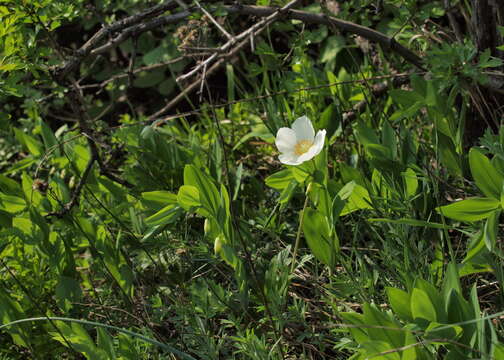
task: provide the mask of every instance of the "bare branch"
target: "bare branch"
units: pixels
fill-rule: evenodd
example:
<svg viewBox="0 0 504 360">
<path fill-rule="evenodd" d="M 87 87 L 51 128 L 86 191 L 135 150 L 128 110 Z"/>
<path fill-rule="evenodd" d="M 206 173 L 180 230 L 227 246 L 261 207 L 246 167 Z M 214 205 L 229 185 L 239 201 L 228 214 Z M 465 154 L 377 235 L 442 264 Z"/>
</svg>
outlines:
<svg viewBox="0 0 504 360">
<path fill-rule="evenodd" d="M 265 18 L 253 26 L 219 48 L 224 51 L 228 51 L 237 42 L 255 33 L 257 29 L 274 20 L 281 15 L 289 19 L 295 19 L 307 23 L 322 24 L 332 26 L 340 30 L 359 35 L 367 39 L 378 43 L 385 48 L 395 52 L 402 57 L 419 68 L 425 70 L 420 57 L 391 38 L 375 30 L 356 24 L 325 15 L 290 9 L 295 4 L 295 0 L 280 9 L 271 7 L 236 5 L 224 6 L 225 10 L 232 14 L 239 14 L 255 16 Z M 187 9 L 172 15 L 157 17 L 143 23 L 142 22 L 176 6 L 176 2 L 168 1 L 164 4 L 117 22 L 100 30 L 78 50 L 72 58 L 52 70 L 58 79 L 63 79 L 72 71 L 88 56 L 94 56 L 104 53 L 117 46 L 131 37 L 170 24 L 174 24 L 184 20 L 190 15 L 194 9 Z M 190 72 L 179 78 L 180 81 L 191 76 L 204 67 L 203 62 Z M 204 60 L 208 66 L 218 60 L 217 49 L 215 54 Z M 101 45 L 107 35 L 118 33 L 116 37 Z"/>
<path fill-rule="evenodd" d="M 144 32 L 152 30 L 165 25 L 176 23 L 186 19 L 192 12 L 187 10 L 176 14 L 159 17 L 148 22 L 130 27 L 126 29 L 119 33 L 119 35 L 103 45 L 90 50 L 88 54 L 94 55 L 98 55 L 108 51 L 113 48 L 117 47 L 117 46 L 131 37 L 135 35 L 136 36 Z"/>
<path fill-rule="evenodd" d="M 196 4 L 201 10 L 212 22 L 229 40 L 235 41 L 233 36 L 223 28 L 207 10 L 201 6 L 201 5 L 197 0 L 193 0 Z"/>
<path fill-rule="evenodd" d="M 265 29 L 267 25 L 271 23 L 277 19 L 283 14 L 298 3 L 300 0 L 293 0 L 283 7 L 279 9 L 269 8 L 273 11 L 263 19 L 252 26 L 235 37 L 230 39 L 230 40 L 219 48 L 222 51 L 226 51 L 236 44 L 236 42 L 248 37 L 252 34 L 256 33 L 257 34 L 260 32 L 259 29 Z M 216 61 L 218 53 L 214 53 L 204 61 L 197 65 L 194 69 L 187 73 L 178 77 L 175 81 L 179 82 L 191 77 L 192 76 L 201 69 Z"/>
<path fill-rule="evenodd" d="M 53 69 L 57 78 L 62 79 L 66 77 L 71 72 L 77 68 L 82 61 L 97 45 L 109 35 L 141 22 L 148 18 L 154 17 L 167 11 L 175 8 L 177 4 L 173 0 L 169 0 L 164 3 L 150 8 L 140 13 L 115 22 L 109 26 L 105 26 L 97 32 L 82 46 L 78 49 L 73 58 L 63 63 L 64 64 Z"/>
<path fill-rule="evenodd" d="M 389 37 L 384 34 L 372 29 L 354 23 L 328 16 L 324 14 L 319 14 L 290 9 L 285 11 L 284 16 L 287 18 L 299 20 L 303 22 L 310 23 L 322 24 L 335 27 L 340 30 L 359 35 L 367 39 L 378 43 L 384 47 L 389 49 L 395 52 L 420 69 L 425 70 L 423 66 L 421 58 L 414 53 L 397 42 L 393 38 Z M 224 7 L 229 13 L 242 14 L 263 17 L 271 15 L 276 9 L 269 7 L 237 5 Z"/>
</svg>

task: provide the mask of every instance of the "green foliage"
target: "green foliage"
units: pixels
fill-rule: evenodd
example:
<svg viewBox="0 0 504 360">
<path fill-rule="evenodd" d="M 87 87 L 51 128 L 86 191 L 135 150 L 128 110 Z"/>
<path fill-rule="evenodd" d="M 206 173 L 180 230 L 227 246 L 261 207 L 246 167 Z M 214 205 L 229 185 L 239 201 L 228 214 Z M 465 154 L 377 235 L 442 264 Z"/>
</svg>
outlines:
<svg viewBox="0 0 504 360">
<path fill-rule="evenodd" d="M 490 86 L 489 77 L 503 66 L 489 49 L 478 53 L 470 38 L 453 44 L 439 39 L 449 21 L 440 2 L 400 1 L 327 1 L 310 4 L 302 10 L 332 16 L 380 31 L 420 55 L 427 73 L 420 73 L 391 50 L 325 25 L 278 18 L 259 34 L 247 37 L 247 45 L 221 69 L 192 85 L 201 91 L 195 96 L 175 79 L 206 59 L 208 49 L 221 46 L 228 37 L 193 6 L 190 16 L 177 24 L 173 17 L 184 13 L 178 2 L 154 1 L 164 10 L 147 14 L 131 32 L 113 29 L 146 10 L 145 2 L 134 0 L 108 1 L 0 0 L 0 358 L 164 359 L 168 357 L 214 359 L 503 359 L 503 330 L 500 323 L 504 277 L 501 220 L 504 197 L 504 126 L 496 135 L 489 129 L 476 144 L 467 145 L 466 123 L 474 113 L 475 86 Z M 312 119 L 315 130 L 326 129 L 325 147 L 316 157 L 297 166 L 281 165 L 275 145 L 276 132 L 304 114 Z M 200 2 L 233 37 L 258 20 L 232 13 L 226 2 Z M 89 55 L 78 49 L 103 28 L 104 36 Z M 285 6 L 289 1 L 245 1 L 242 5 Z M 166 111 L 157 112 L 182 92 L 185 97 Z M 62 76 L 62 65 L 76 60 L 78 65 Z M 408 82 L 396 82 L 403 74 L 408 73 Z M 459 8 L 468 9 L 464 2 L 452 2 Z"/>
</svg>

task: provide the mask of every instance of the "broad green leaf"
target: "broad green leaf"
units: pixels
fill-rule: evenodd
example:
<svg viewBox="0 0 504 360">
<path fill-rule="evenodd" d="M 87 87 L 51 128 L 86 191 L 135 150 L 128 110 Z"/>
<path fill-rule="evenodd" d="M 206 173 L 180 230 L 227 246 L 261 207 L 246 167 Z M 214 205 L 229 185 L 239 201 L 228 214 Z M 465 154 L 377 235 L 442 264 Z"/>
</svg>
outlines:
<svg viewBox="0 0 504 360">
<path fill-rule="evenodd" d="M 285 207 L 294 194 L 296 189 L 297 189 L 298 183 L 297 181 L 293 180 L 291 180 L 291 181 L 287 187 L 282 191 L 279 197 L 278 201 L 281 205 L 281 209 L 285 208 Z"/>
<path fill-rule="evenodd" d="M 73 150 L 71 154 L 74 159 L 74 160 L 79 171 L 79 172 L 83 172 L 86 168 L 89 162 L 91 155 L 89 150 L 88 147 L 79 144 L 75 144 L 77 145 L 73 146 Z M 89 184 L 89 179 L 87 183 Z"/>
<path fill-rule="evenodd" d="M 484 227 L 484 238 L 485 244 L 488 250 L 492 252 L 496 251 L 497 236 L 498 232 L 499 220 L 501 211 L 500 209 L 493 212 L 486 220 Z"/>
<path fill-rule="evenodd" d="M 443 286 L 443 297 L 446 303 L 449 297 L 450 292 L 453 290 L 459 294 L 461 294 L 461 287 L 460 282 L 457 265 L 451 261 L 447 266 Z"/>
<path fill-rule="evenodd" d="M 235 201 L 238 199 L 238 195 L 240 191 L 241 184 L 243 172 L 243 163 L 240 163 L 240 164 L 237 169 L 235 175 L 235 181 L 233 195 L 232 200 Z"/>
<path fill-rule="evenodd" d="M 402 290 L 396 288 L 388 287 L 387 286 L 386 290 L 389 301 L 393 311 L 394 311 L 401 320 L 406 321 L 413 321 L 413 316 L 412 316 L 410 303 L 411 299 L 410 294 Z"/>
<path fill-rule="evenodd" d="M 304 183 L 309 176 L 314 173 L 315 170 L 312 161 L 309 161 L 297 166 L 290 166 L 289 168 L 291 171 L 294 178 L 297 182 L 301 184 Z"/>
<path fill-rule="evenodd" d="M 149 192 L 142 192 L 142 202 L 148 205 L 159 209 L 167 205 L 177 203 L 177 195 L 171 192 L 167 191 L 153 191 Z"/>
<path fill-rule="evenodd" d="M 504 344 L 502 343 L 494 343 L 493 346 L 493 353 L 492 355 L 494 359 L 504 359 Z M 500 50 L 504 50 L 504 46 L 501 46 L 502 49 Z"/>
<path fill-rule="evenodd" d="M 215 185 L 208 175 L 204 173 L 198 169 L 193 165 L 186 165 L 184 169 L 184 184 L 193 186 L 197 188 L 199 193 L 199 199 L 203 207 L 210 211 L 212 215 L 216 217 L 221 203 L 220 200 L 220 195 Z"/>
<path fill-rule="evenodd" d="M 458 325 L 459 323 L 462 331 L 463 329 L 463 334 L 455 334 L 451 336 L 456 336 L 461 335 L 460 340 L 463 343 L 470 343 L 477 328 L 475 323 L 468 323 L 464 324 L 465 321 L 474 320 L 474 315 L 471 306 L 456 290 L 452 289 L 448 296 L 446 304 L 447 314 L 447 323 Z"/>
<path fill-rule="evenodd" d="M 53 147 L 57 146 L 58 142 L 58 141 L 51 129 L 44 121 L 40 120 L 39 124 L 41 128 L 41 133 L 45 148 L 46 151 L 50 150 L 53 151 Z M 59 151 L 57 150 L 54 152 L 58 155 L 59 155 Z"/>
<path fill-rule="evenodd" d="M 347 199 L 345 206 L 341 212 L 339 216 L 343 216 L 355 211 L 363 209 L 372 209 L 371 203 L 371 199 L 367 190 L 367 189 L 359 185 L 352 181 L 352 182 L 346 185 L 342 188 L 338 194 L 341 199 Z"/>
<path fill-rule="evenodd" d="M 421 353 L 422 349 L 421 349 L 416 346 L 412 346 L 412 347 L 405 349 L 401 352 L 401 359 L 404 360 L 412 360 L 423 359 L 427 358 L 427 356 L 423 357 Z M 416 344 L 418 341 L 416 334 L 413 333 L 409 331 L 405 333 L 405 342 L 404 344 L 406 348 L 408 344 L 409 345 Z M 406 329 L 408 328 L 408 325 L 403 328 Z"/>
<path fill-rule="evenodd" d="M 340 35 L 334 35 L 327 38 L 324 46 L 321 52 L 320 57 L 320 62 L 325 63 L 331 61 L 335 61 L 337 54 L 345 47 L 346 43 L 345 39 Z"/>
<path fill-rule="evenodd" d="M 329 224 L 333 223 L 332 222 L 332 200 L 330 195 L 328 191 L 325 186 L 320 185 L 316 183 L 312 183 L 312 189 L 309 195 L 312 202 L 316 204 L 317 210 L 321 212 L 329 220 Z"/>
<path fill-rule="evenodd" d="M 15 181 L 1 174 L 0 175 L 0 192 L 1 192 L 8 195 L 17 195 L 22 196 L 23 194 L 23 190 L 21 186 Z"/>
<path fill-rule="evenodd" d="M 19 303 L 11 298 L 5 291 L 3 288 L 0 288 L 0 324 L 8 323 L 19 319 L 26 318 L 23 309 Z M 27 324 L 21 324 L 17 326 L 8 327 L 7 331 L 12 338 L 15 344 L 26 347 L 30 345 L 30 331 L 29 333 L 30 326 Z"/>
<path fill-rule="evenodd" d="M 3 171 L 3 175 L 7 175 L 14 172 L 20 171 L 31 166 L 32 164 L 36 162 L 36 158 L 32 156 L 30 156 L 18 161 L 10 167 L 7 170 Z"/>
<path fill-rule="evenodd" d="M 145 223 L 149 226 L 165 225 L 171 223 L 175 222 L 182 213 L 182 208 L 174 204 L 170 204 L 159 211 L 153 215 L 145 219 Z"/>
<path fill-rule="evenodd" d="M 317 124 L 318 129 L 327 129 L 327 138 L 330 139 L 335 132 L 341 127 L 340 116 L 337 106 L 334 104 L 329 104 L 326 108 L 321 114 L 319 122 Z"/>
<path fill-rule="evenodd" d="M 292 180 L 294 180 L 294 177 L 290 169 L 285 169 L 280 171 L 279 171 L 267 177 L 265 181 L 266 185 L 274 189 L 281 191 L 285 189 L 289 185 Z"/>
<path fill-rule="evenodd" d="M 384 199 L 389 199 L 391 198 L 391 194 L 394 190 L 389 184 L 383 175 L 379 170 L 375 169 L 374 169 L 372 173 L 372 177 L 371 181 L 373 192 Z"/>
<path fill-rule="evenodd" d="M 389 92 L 390 97 L 394 100 L 393 101 L 401 105 L 405 108 L 408 108 L 412 106 L 416 103 L 419 102 L 423 102 L 423 97 L 418 94 L 417 92 L 408 90 L 396 89 L 391 89 Z"/>
<path fill-rule="evenodd" d="M 436 209 L 439 213 L 446 217 L 461 221 L 473 222 L 485 219 L 487 218 L 500 207 L 500 201 L 492 198 L 470 198 L 437 208 Z"/>
<path fill-rule="evenodd" d="M 221 184 L 220 189 L 220 200 L 222 205 L 221 208 L 223 208 L 225 211 L 226 216 L 229 217 L 230 215 L 230 199 L 229 194 L 226 187 L 225 188 L 224 184 Z"/>
<path fill-rule="evenodd" d="M 19 197 L 15 196 L 8 195 L 1 193 L 0 194 L 0 209 L 9 213 L 17 213 L 25 209 L 26 205 L 26 204 L 25 200 Z"/>
<path fill-rule="evenodd" d="M 393 347 L 400 347 L 404 345 L 404 337 L 405 333 L 401 331 L 399 325 L 389 314 L 385 313 L 378 309 L 372 304 L 365 303 L 363 306 L 364 320 L 366 325 L 372 326 L 366 330 L 371 340 L 376 340 L 385 342 L 389 344 Z M 398 330 L 394 330 L 395 327 Z"/>
<path fill-rule="evenodd" d="M 20 130 L 16 128 L 13 128 L 15 135 L 16 139 L 23 145 L 24 145 L 29 152 L 36 157 L 41 155 L 42 151 L 42 144 L 36 140 L 36 139 Z"/>
<path fill-rule="evenodd" d="M 368 327 L 364 319 L 364 315 L 358 313 L 352 312 L 345 312 L 339 314 L 347 325 L 353 325 L 356 327 L 348 327 L 348 329 L 357 343 L 361 344 L 371 340 L 368 335 L 367 331 Z"/>
<path fill-rule="evenodd" d="M 193 186 L 188 185 L 184 185 L 179 188 L 177 199 L 180 206 L 186 210 L 189 210 L 195 207 L 200 207 L 201 205 L 199 192 L 197 188 Z"/>
<path fill-rule="evenodd" d="M 337 237 L 335 233 L 331 233 L 327 218 L 319 212 L 311 208 L 306 208 L 304 216 L 303 229 L 306 240 L 309 247 L 315 257 L 316 258 L 323 263 L 331 267 L 334 266 L 336 252 L 338 251 L 339 245 Z"/>
<path fill-rule="evenodd" d="M 101 327 L 97 327 L 97 344 L 98 348 L 106 352 L 108 359 L 109 360 L 114 360 L 117 358 L 115 353 L 113 340 L 107 331 L 107 330 Z"/>
<path fill-rule="evenodd" d="M 437 317 L 436 310 L 429 297 L 426 292 L 418 288 L 414 288 L 411 297 L 411 312 L 414 319 L 423 319 L 428 321 L 433 322 L 437 321 Z"/>
<path fill-rule="evenodd" d="M 98 349 L 86 330 L 79 324 L 74 322 L 69 325 L 61 321 L 53 321 L 57 326 L 59 330 L 50 332 L 53 339 L 58 341 L 65 346 L 71 345 L 73 349 L 83 354 L 88 360 L 105 360 L 104 353 Z"/>
<path fill-rule="evenodd" d="M 361 174 L 359 170 L 344 163 L 340 163 L 339 168 L 341 176 L 341 180 L 346 184 L 350 183 L 351 181 L 355 181 L 358 185 L 365 186 L 365 179 L 363 175 Z"/>
<path fill-rule="evenodd" d="M 234 269 L 236 270 L 240 263 L 240 260 L 237 254 L 235 249 L 231 246 L 225 243 L 221 243 L 217 249 L 217 243 L 213 245 L 215 246 L 214 247 L 215 251 L 221 258 L 223 260 L 230 266 Z M 217 239 L 216 237 L 216 242 L 218 241 L 219 237 Z"/>
<path fill-rule="evenodd" d="M 438 146 L 440 158 L 441 161 L 448 169 L 453 175 L 460 176 L 462 175 L 462 167 L 460 161 L 460 155 L 456 151 L 455 145 L 451 139 L 447 136 L 437 131 L 438 139 Z"/>
<path fill-rule="evenodd" d="M 382 132 L 381 136 L 382 140 L 382 144 L 389 150 L 392 159 L 396 158 L 397 152 L 397 141 L 396 134 L 394 130 L 390 124 L 390 121 L 384 121 L 382 128 Z"/>
<path fill-rule="evenodd" d="M 374 130 L 367 126 L 364 122 L 360 121 L 359 121 L 355 123 L 354 128 L 354 132 L 357 138 L 357 140 L 360 144 L 364 146 L 370 144 L 378 144 L 380 143 L 378 138 Z"/>
<path fill-rule="evenodd" d="M 417 278 L 414 283 L 415 288 L 419 289 L 425 292 L 428 296 L 430 300 L 436 311 L 437 317 L 437 321 L 445 323 L 446 319 L 446 314 L 443 297 L 433 284 L 421 278 Z"/>
<path fill-rule="evenodd" d="M 355 181 L 351 181 L 348 183 L 340 189 L 337 195 L 341 200 L 347 200 L 352 194 L 355 188 L 356 184 L 356 182 Z"/>
<path fill-rule="evenodd" d="M 471 172 L 476 184 L 486 197 L 500 199 L 500 196 L 504 178 L 493 166 L 490 161 L 481 151 L 476 148 L 472 148 L 469 152 L 469 161 Z"/>
<path fill-rule="evenodd" d="M 409 198 L 413 197 L 416 193 L 418 189 L 418 181 L 417 176 L 414 170 L 410 168 L 409 168 L 404 172 L 402 174 L 405 185 L 406 195 Z"/>
<path fill-rule="evenodd" d="M 392 160 L 392 154 L 390 148 L 380 144 L 365 144 L 365 149 L 369 156 L 372 158 L 383 161 L 387 161 Z"/>
<path fill-rule="evenodd" d="M 23 172 L 21 176 L 22 178 L 22 185 L 26 202 L 31 205 L 37 207 L 38 207 L 43 198 L 43 197 L 38 191 L 34 189 L 33 184 L 33 179 L 25 172 Z"/>
<path fill-rule="evenodd" d="M 431 322 L 425 331 L 424 337 L 427 339 L 440 339 L 455 340 L 459 338 L 463 331 L 462 327 L 455 325 L 447 327 L 448 326 L 435 322 Z M 444 343 L 441 340 L 440 343 Z"/>
<path fill-rule="evenodd" d="M 65 276 L 60 276 L 58 283 L 55 290 L 56 299 L 59 306 L 66 311 L 68 311 L 73 307 L 73 303 L 80 301 L 82 296 L 82 292 L 79 281 L 73 278 Z"/>
<path fill-rule="evenodd" d="M 376 341 L 371 341 L 363 343 L 362 346 L 365 350 L 365 359 L 382 360 L 401 360 L 400 352 L 394 351 L 397 347 L 387 342 L 375 340 Z"/>
</svg>

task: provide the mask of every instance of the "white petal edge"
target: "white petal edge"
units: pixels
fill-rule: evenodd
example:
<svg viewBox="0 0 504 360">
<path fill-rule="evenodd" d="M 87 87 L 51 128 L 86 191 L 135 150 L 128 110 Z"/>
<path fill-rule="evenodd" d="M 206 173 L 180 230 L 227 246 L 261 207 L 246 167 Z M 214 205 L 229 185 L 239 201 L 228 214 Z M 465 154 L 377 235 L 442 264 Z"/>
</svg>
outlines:
<svg viewBox="0 0 504 360">
<path fill-rule="evenodd" d="M 326 130 L 324 129 L 318 131 L 315 137 L 314 143 L 312 147 L 316 149 L 315 155 L 317 155 L 320 153 L 324 146 L 326 134 Z"/>
<path fill-rule="evenodd" d="M 319 130 L 315 138 L 314 145 L 312 145 L 308 151 L 300 156 L 299 155 L 298 161 L 300 161 L 300 163 L 310 160 L 314 157 L 320 153 L 323 148 L 325 139 L 326 131 L 327 130 Z"/>
<path fill-rule="evenodd" d="M 288 153 L 284 153 L 279 155 L 279 159 L 281 163 L 288 165 L 298 165 L 302 163 L 302 161 L 298 161 L 300 157 L 296 156 L 294 153 L 290 152 Z"/>
<path fill-rule="evenodd" d="M 312 141 L 314 140 L 315 132 L 312 123 L 308 117 L 307 116 L 303 116 L 295 120 L 291 127 L 295 131 L 298 142 L 300 140 L 307 140 Z"/>
<path fill-rule="evenodd" d="M 276 135 L 275 144 L 280 152 L 284 153 L 288 152 L 292 152 L 297 142 L 296 134 L 295 131 L 289 128 L 283 127 L 278 130 Z"/>
<path fill-rule="evenodd" d="M 300 156 L 299 155 L 299 159 L 300 163 L 310 160 L 316 155 L 314 147 L 312 146 L 308 151 Z"/>
</svg>

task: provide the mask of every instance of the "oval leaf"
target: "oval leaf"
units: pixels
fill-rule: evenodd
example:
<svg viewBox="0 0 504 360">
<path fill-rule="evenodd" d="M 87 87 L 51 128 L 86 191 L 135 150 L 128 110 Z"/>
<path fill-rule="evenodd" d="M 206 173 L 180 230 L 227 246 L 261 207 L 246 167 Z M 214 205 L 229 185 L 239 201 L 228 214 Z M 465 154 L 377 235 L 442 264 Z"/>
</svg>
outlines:
<svg viewBox="0 0 504 360">
<path fill-rule="evenodd" d="M 443 206 L 436 208 L 439 213 L 446 217 L 461 221 L 465 221 L 474 222 L 488 218 L 492 213 L 500 207 L 500 201 L 492 198 L 472 198 L 453 203 L 449 205 Z"/>
<path fill-rule="evenodd" d="M 469 153 L 469 163 L 472 175 L 478 188 L 482 191 L 485 196 L 497 199 L 499 200 L 503 182 L 503 178 L 491 163 L 487 157 L 476 148 L 472 148 Z"/>
</svg>

